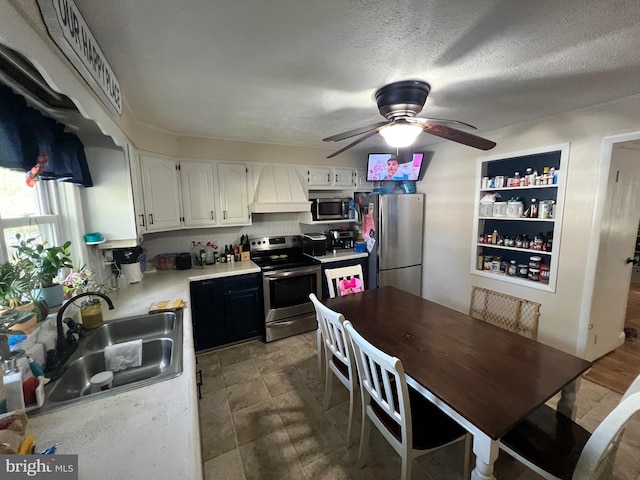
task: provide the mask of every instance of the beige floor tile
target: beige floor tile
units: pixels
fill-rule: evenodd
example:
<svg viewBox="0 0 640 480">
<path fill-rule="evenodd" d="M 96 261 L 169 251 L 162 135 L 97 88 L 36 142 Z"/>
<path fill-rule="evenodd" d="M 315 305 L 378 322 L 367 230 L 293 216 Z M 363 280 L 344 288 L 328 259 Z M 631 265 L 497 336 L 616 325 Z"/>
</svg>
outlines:
<svg viewBox="0 0 640 480">
<path fill-rule="evenodd" d="M 276 407 L 270 399 L 232 413 L 238 444 L 241 446 L 281 429 L 283 424 Z"/>
<path fill-rule="evenodd" d="M 230 386 L 239 383 L 258 379 L 261 377 L 253 359 L 245 361 L 222 367 L 222 372 L 224 380 L 226 386 Z"/>
<path fill-rule="evenodd" d="M 300 362 L 296 363 L 295 367 L 303 381 L 306 385 L 317 383 L 324 380 L 320 377 L 318 370 L 318 365 L 316 356 L 315 358 Z"/>
<path fill-rule="evenodd" d="M 227 393 L 225 389 L 221 389 L 210 393 L 204 394 L 199 403 L 200 427 L 202 447 L 203 459 L 205 461 L 218 456 L 237 447 L 232 416 L 227 401 Z"/>
<path fill-rule="evenodd" d="M 280 347 L 279 348 L 283 350 L 293 345 L 308 345 L 308 342 L 304 339 L 303 334 L 299 334 L 275 341 L 276 342 L 272 342 Z"/>
<path fill-rule="evenodd" d="M 287 432 L 292 443 L 303 466 L 308 464 L 344 446 L 344 442 L 334 427 L 324 416 L 318 415 L 311 415 L 298 422 L 286 427 Z"/>
<path fill-rule="evenodd" d="M 434 478 L 445 478 L 453 480 L 459 479 L 463 480 L 464 457 L 465 455 L 464 442 L 460 442 L 456 444 L 447 446 L 431 452 L 417 459 L 418 462 L 425 472 Z M 497 478 L 514 478 L 508 475 L 506 476 L 497 476 Z M 469 457 L 465 461 L 470 462 Z"/>
<path fill-rule="evenodd" d="M 312 346 L 302 340 L 301 343 L 297 343 L 286 345 L 283 349 L 286 354 L 290 360 L 292 364 L 296 365 L 296 364 L 312 359 L 317 359 L 315 347 Z"/>
<path fill-rule="evenodd" d="M 285 367 L 284 369 L 262 375 L 267 388 L 271 396 L 274 397 L 296 389 L 304 384 L 293 366 Z"/>
<path fill-rule="evenodd" d="M 289 359 L 283 351 L 279 350 L 279 351 L 264 355 L 254 356 L 255 363 L 260 373 L 264 375 L 264 374 L 280 370 L 291 365 Z"/>
<path fill-rule="evenodd" d="M 300 335 L 301 339 L 302 338 L 308 343 L 315 348 L 317 343 L 317 336 L 316 329 L 312 331 L 306 332 Z"/>
<path fill-rule="evenodd" d="M 267 343 L 260 340 L 256 340 L 247 343 L 246 346 L 254 358 L 260 356 L 266 355 L 272 353 L 282 351 L 281 345 L 277 342 L 271 342 Z"/>
<path fill-rule="evenodd" d="M 325 413 L 326 417 L 334 426 L 343 439 L 346 446 L 349 414 L 349 401 L 345 401 L 328 409 Z M 352 425 L 351 442 L 356 444 L 359 440 L 361 429 L 361 418 L 362 414 L 361 410 L 360 395 L 358 393 L 354 407 Z"/>
<path fill-rule="evenodd" d="M 201 370 L 202 378 L 203 383 L 201 389 L 202 393 L 208 393 L 219 389 L 225 386 L 218 354 L 216 352 L 198 356 L 198 363 L 196 367 L 196 371 Z"/>
<path fill-rule="evenodd" d="M 271 398 L 278 409 L 278 410 L 284 425 L 287 426 L 299 422 L 312 415 L 318 416 L 322 414 L 322 410 L 320 405 L 308 389 L 304 386 L 300 386 L 295 389 Z"/>
<path fill-rule="evenodd" d="M 226 453 L 211 459 L 204 463 L 204 468 L 205 480 L 245 480 L 244 468 L 238 447 Z"/>
<path fill-rule="evenodd" d="M 332 391 L 329 403 L 329 408 L 333 407 L 339 404 L 349 400 L 349 392 L 345 386 L 334 376 L 332 386 Z M 308 386 L 314 396 L 320 404 L 323 404 L 325 388 L 325 382 L 320 382 L 308 385 Z"/>
<path fill-rule="evenodd" d="M 269 394 L 261 378 L 245 382 L 237 383 L 227 387 L 229 405 L 232 412 L 242 409 L 269 399 Z"/>
<path fill-rule="evenodd" d="M 287 478 L 298 479 L 304 479 L 302 467 L 285 429 L 281 429 L 241 447 L 240 451 L 245 469 L 246 480 L 282 480 Z"/>
<path fill-rule="evenodd" d="M 245 343 L 217 351 L 220 361 L 221 366 L 225 367 L 231 365 L 248 360 L 251 358 L 250 350 Z"/>
</svg>

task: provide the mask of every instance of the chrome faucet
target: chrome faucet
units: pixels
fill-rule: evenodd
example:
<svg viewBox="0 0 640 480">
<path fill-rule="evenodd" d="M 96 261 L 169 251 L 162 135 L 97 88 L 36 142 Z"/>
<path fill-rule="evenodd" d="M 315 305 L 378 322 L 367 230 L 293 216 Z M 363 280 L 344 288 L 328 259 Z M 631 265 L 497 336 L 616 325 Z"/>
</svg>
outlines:
<svg viewBox="0 0 640 480">
<path fill-rule="evenodd" d="M 50 371 L 55 369 L 74 352 L 76 343 L 72 345 L 65 336 L 63 326 L 63 321 L 71 321 L 71 318 L 63 320 L 63 315 L 67 308 L 79 298 L 85 296 L 97 296 L 103 298 L 107 303 L 109 307 L 109 310 L 113 310 L 114 306 L 111 299 L 104 294 L 96 292 L 84 292 L 70 298 L 59 310 L 56 317 L 57 333 L 56 348 L 53 356 L 48 351 L 47 360 L 47 370 Z"/>
</svg>

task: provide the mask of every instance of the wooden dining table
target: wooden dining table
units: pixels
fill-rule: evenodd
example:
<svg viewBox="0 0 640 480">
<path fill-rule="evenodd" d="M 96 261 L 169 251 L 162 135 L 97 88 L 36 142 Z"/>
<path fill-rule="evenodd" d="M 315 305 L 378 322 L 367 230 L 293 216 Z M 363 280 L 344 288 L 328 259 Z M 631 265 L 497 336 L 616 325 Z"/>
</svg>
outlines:
<svg viewBox="0 0 640 480">
<path fill-rule="evenodd" d="M 590 367 L 591 363 L 578 357 L 473 318 L 465 314 L 390 286 L 386 286 L 352 295 L 323 300 L 328 307 L 344 315 L 361 335 L 380 350 L 401 360 L 410 385 L 473 434 L 473 451 L 476 456 L 476 464 L 471 476 L 472 480 L 494 480 L 493 465 L 498 456 L 500 438 L 527 415 L 559 392 L 561 396 L 557 410 L 571 418 L 575 418 L 575 397 L 580 375 Z"/>
</svg>

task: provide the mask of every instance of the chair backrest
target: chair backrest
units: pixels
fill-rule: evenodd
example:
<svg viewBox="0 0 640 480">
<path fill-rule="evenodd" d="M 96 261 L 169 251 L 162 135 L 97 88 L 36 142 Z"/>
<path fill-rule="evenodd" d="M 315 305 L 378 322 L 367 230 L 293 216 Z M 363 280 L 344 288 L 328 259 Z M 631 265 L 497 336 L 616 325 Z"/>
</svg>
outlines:
<svg viewBox="0 0 640 480">
<path fill-rule="evenodd" d="M 538 323 L 540 312 L 540 304 L 480 287 L 472 286 L 469 316 L 503 328 L 529 338 L 537 339 Z"/>
<path fill-rule="evenodd" d="M 322 332 L 322 337 L 326 346 L 335 357 L 348 367 L 350 379 L 355 373 L 355 367 L 350 345 L 343 325 L 345 320 L 343 315 L 328 308 L 318 300 L 315 294 L 311 293 L 309 297 L 314 306 L 319 325 Z"/>
<path fill-rule="evenodd" d="M 364 291 L 365 288 L 364 277 L 361 265 L 357 265 L 325 270 L 327 281 L 329 294 L 331 298 L 359 292 Z M 341 282 L 347 282 L 349 284 L 343 283 L 341 286 Z"/>
<path fill-rule="evenodd" d="M 610 456 L 616 452 L 615 446 L 620 434 L 634 415 L 640 410 L 640 393 L 633 393 L 627 397 L 625 396 L 618 405 L 599 425 L 593 433 L 583 449 L 573 474 L 573 479 L 595 479 L 600 478 L 603 471 L 609 466 L 608 462 L 613 460 Z"/>
<path fill-rule="evenodd" d="M 356 359 L 356 363 L 363 393 L 363 402 L 366 402 L 365 393 L 373 401 L 393 420 L 401 426 L 401 444 L 411 446 L 412 431 L 408 389 L 404 370 L 400 359 L 391 356 L 378 349 L 361 336 L 349 321 L 345 321 L 344 327 L 348 334 Z"/>
</svg>

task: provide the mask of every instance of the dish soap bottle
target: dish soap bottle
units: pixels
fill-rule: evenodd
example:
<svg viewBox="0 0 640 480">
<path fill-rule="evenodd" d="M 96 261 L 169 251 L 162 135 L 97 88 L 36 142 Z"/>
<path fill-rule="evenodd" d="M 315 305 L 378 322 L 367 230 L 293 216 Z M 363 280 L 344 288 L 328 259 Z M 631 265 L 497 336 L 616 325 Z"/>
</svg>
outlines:
<svg viewBox="0 0 640 480">
<path fill-rule="evenodd" d="M 16 362 L 16 358 L 4 359 L 4 366 L 3 381 L 6 398 L 6 402 L 7 412 L 11 412 L 17 410 L 25 410 L 25 405 L 22 387 L 22 376 L 19 368 Z"/>
</svg>

